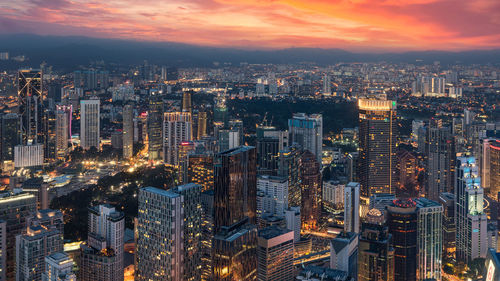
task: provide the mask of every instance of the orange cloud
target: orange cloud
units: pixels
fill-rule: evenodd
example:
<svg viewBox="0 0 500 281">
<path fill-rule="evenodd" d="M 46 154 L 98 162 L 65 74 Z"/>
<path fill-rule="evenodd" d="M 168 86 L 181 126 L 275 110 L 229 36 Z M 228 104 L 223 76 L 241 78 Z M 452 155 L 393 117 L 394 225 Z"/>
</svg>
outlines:
<svg viewBox="0 0 500 281">
<path fill-rule="evenodd" d="M 8 33 L 31 31 L 42 34 L 68 35 L 69 34 L 153 41 L 169 41 L 203 45 L 248 48 L 275 48 L 298 47 L 346 48 L 353 50 L 418 50 L 434 49 L 443 50 L 487 49 L 500 47 L 500 0 L 470 0 L 466 1 L 446 0 L 270 0 L 144 0 L 140 1 L 130 0 L 90 1 L 84 0 L 19 0 L 0 3 L 0 32 Z M 23 24 L 2 24 L 1 18 L 15 22 L 23 22 Z"/>
</svg>

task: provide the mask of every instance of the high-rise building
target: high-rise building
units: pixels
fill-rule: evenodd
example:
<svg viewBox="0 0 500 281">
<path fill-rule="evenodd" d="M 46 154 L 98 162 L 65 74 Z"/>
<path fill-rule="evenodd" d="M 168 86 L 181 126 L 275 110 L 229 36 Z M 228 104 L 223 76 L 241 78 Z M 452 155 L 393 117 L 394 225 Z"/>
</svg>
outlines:
<svg viewBox="0 0 500 281">
<path fill-rule="evenodd" d="M 392 236 L 389 232 L 388 228 L 383 221 L 383 215 L 378 209 L 371 209 L 367 215 L 368 219 L 362 225 L 361 233 L 359 238 L 358 255 L 358 281 L 394 281 L 394 249 L 391 245 L 391 240 Z"/>
<path fill-rule="evenodd" d="M 359 108 L 359 166 L 358 175 L 360 182 L 362 195 L 367 197 L 375 193 L 394 193 L 396 188 L 397 181 L 396 172 L 396 164 L 397 160 L 396 153 L 396 138 L 397 134 L 396 107 L 396 101 L 380 100 L 360 99 L 358 104 Z"/>
<path fill-rule="evenodd" d="M 360 219 L 359 209 L 360 209 L 359 203 L 360 193 L 360 184 L 355 182 L 351 182 L 345 186 L 344 193 L 344 231 L 347 232 L 359 233 L 360 229 L 359 227 Z"/>
<path fill-rule="evenodd" d="M 68 122 L 67 113 L 61 110 L 57 110 L 56 113 L 56 155 L 58 159 L 64 159 L 68 153 L 69 132 L 69 126 Z"/>
<path fill-rule="evenodd" d="M 235 148 L 243 144 L 240 142 L 241 138 L 241 133 L 239 130 L 231 128 L 226 129 L 222 128 L 222 129 L 217 130 L 217 139 L 219 146 L 217 151 L 221 152 Z"/>
<path fill-rule="evenodd" d="M 396 200 L 390 205 L 386 207 L 387 213 L 387 218 L 386 222 L 389 228 L 389 232 L 392 236 L 392 244 L 394 248 L 394 280 L 399 280 L 416 281 L 417 263 L 417 218 L 416 203 L 411 199 L 406 200 Z"/>
<path fill-rule="evenodd" d="M 454 138 L 449 127 L 442 127 L 440 120 L 431 120 L 429 127 L 427 130 L 425 155 L 426 154 L 427 177 L 426 192 L 429 199 L 436 201 L 439 199 L 439 195 L 443 192 L 451 192 L 453 188 L 455 163 L 454 163 L 456 156 L 454 142 Z"/>
<path fill-rule="evenodd" d="M 42 274 L 44 271 L 45 257 L 63 250 L 63 237 L 57 225 L 43 225 L 36 220 L 32 220 L 22 234 L 16 236 L 16 280 L 23 281 L 42 280 Z"/>
<path fill-rule="evenodd" d="M 79 280 L 85 281 L 98 280 L 108 280 L 113 281 L 124 280 L 124 213 L 116 211 L 114 207 L 107 205 L 100 205 L 89 208 L 88 227 L 88 240 L 81 245 Z"/>
<path fill-rule="evenodd" d="M 326 73 L 323 77 L 323 94 L 331 94 L 331 85 L 330 76 L 327 74 Z"/>
<path fill-rule="evenodd" d="M 216 99 L 214 108 L 213 117 L 214 125 L 218 127 L 227 127 L 229 120 L 229 116 L 228 109 L 226 105 L 226 99 L 224 95 L 219 94 Z"/>
<path fill-rule="evenodd" d="M 178 153 L 179 155 L 179 146 L 184 142 L 192 140 L 192 127 L 191 114 L 186 112 L 164 112 L 163 129 L 163 140 L 164 162 L 171 165 L 179 165 Z"/>
<path fill-rule="evenodd" d="M 192 183 L 196 183 L 202 185 L 202 190 L 205 191 L 213 189 L 214 185 L 214 155 L 211 153 L 205 153 L 201 154 L 188 154 L 188 182 Z"/>
<path fill-rule="evenodd" d="M 302 202 L 301 204 L 302 228 L 305 229 L 317 229 L 319 220 L 321 213 L 321 196 L 322 178 L 320 170 L 320 165 L 315 155 L 309 151 L 305 151 L 303 155 L 301 156 L 299 165 L 300 173 L 301 198 Z"/>
<path fill-rule="evenodd" d="M 189 183 L 188 178 L 189 159 L 189 155 L 195 151 L 195 143 L 192 141 L 182 141 L 178 148 L 178 157 L 177 155 L 178 163 L 178 179 L 179 183 L 184 184 Z"/>
<path fill-rule="evenodd" d="M 303 113 L 295 113 L 292 118 L 288 120 L 289 129 L 290 137 L 290 144 L 296 143 L 300 145 L 303 150 L 307 150 L 314 154 L 318 162 L 321 163 L 322 157 L 323 129 L 323 119 L 321 114 L 317 114 L 307 115 Z"/>
<path fill-rule="evenodd" d="M 133 155 L 134 133 L 133 118 L 134 120 L 134 109 L 133 105 L 129 103 L 124 106 L 123 109 L 123 159 L 130 159 Z"/>
<path fill-rule="evenodd" d="M 490 194 L 492 194 L 492 197 L 500 201 L 500 198 L 497 197 L 500 192 L 500 139 L 496 139 L 495 141 L 490 144 L 490 161 L 489 166 L 490 174 Z"/>
<path fill-rule="evenodd" d="M 267 126 L 258 126 L 256 130 L 257 140 L 257 164 L 260 174 L 276 174 L 278 169 L 278 162 L 279 152 L 288 146 L 288 132 L 284 131 L 278 131 L 275 127 Z"/>
<path fill-rule="evenodd" d="M 294 242 L 299 242 L 300 238 L 301 222 L 300 207 L 296 206 L 298 207 L 289 207 L 285 212 L 286 228 L 292 230 L 294 233 Z"/>
<path fill-rule="evenodd" d="M 279 152 L 278 161 L 278 176 L 288 178 L 289 190 L 289 206 L 301 206 L 301 190 L 299 172 L 299 163 L 302 152 L 297 146 L 290 146 Z"/>
<path fill-rule="evenodd" d="M 201 263 L 202 265 L 201 280 L 206 281 L 210 281 L 212 278 L 212 260 L 213 262 L 212 242 L 214 235 L 214 219 L 213 215 L 214 205 L 214 189 L 202 191 L 201 198 L 202 211 L 201 234 Z"/>
<path fill-rule="evenodd" d="M 1 161 L 14 161 L 14 147 L 20 143 L 20 119 L 18 114 L 13 113 L 9 113 L 2 116 L 1 121 L 1 141 L 0 145 L 1 149 Z"/>
<path fill-rule="evenodd" d="M 188 91 L 183 93 L 182 106 L 182 112 L 186 112 L 192 114 L 192 92 Z"/>
<path fill-rule="evenodd" d="M 256 221 L 256 152 L 254 147 L 242 146 L 218 154 L 215 166 L 214 207 L 214 224 L 215 234 L 213 242 L 213 272 L 215 280 L 255 280 L 257 272 L 257 230 L 255 225 Z"/>
<path fill-rule="evenodd" d="M 33 145 L 18 145 L 14 147 L 14 166 L 17 168 L 42 166 L 44 161 L 44 150 L 42 144 L 35 144 Z"/>
<path fill-rule="evenodd" d="M 271 226 L 258 231 L 258 248 L 257 253 L 258 257 L 257 280 L 262 281 L 286 281 L 294 279 L 294 260 L 293 256 L 294 246 L 294 236 L 293 231 L 274 226 Z"/>
<path fill-rule="evenodd" d="M 356 280 L 358 275 L 357 269 L 358 265 L 358 247 L 359 237 L 357 233 L 349 232 L 342 232 L 336 237 L 330 241 L 330 268 L 347 272 L 350 277 Z"/>
<path fill-rule="evenodd" d="M 6 192 L 0 193 L 0 220 L 6 221 L 6 256 L 6 267 L 4 267 L 0 275 L 5 274 L 6 278 L 2 280 L 15 280 L 16 243 L 16 236 L 22 233 L 22 232 L 26 227 L 26 219 L 36 211 L 36 197 L 31 194 L 16 190 L 13 192 Z"/>
<path fill-rule="evenodd" d="M 198 140 L 202 139 L 203 137 L 207 136 L 207 127 L 208 119 L 207 112 L 203 111 L 201 111 L 199 112 L 198 113 L 197 131 L 197 135 L 196 136 Z"/>
<path fill-rule="evenodd" d="M 427 279 L 441 280 L 442 261 L 443 239 L 443 233 L 442 229 L 443 225 L 443 206 L 437 202 L 424 198 L 415 199 L 417 206 L 417 245 L 418 251 L 417 260 L 417 279 L 420 280 L 429 280 Z"/>
<path fill-rule="evenodd" d="M 155 161 L 162 160 L 163 138 L 162 130 L 163 112 L 163 101 L 158 91 L 151 91 L 149 99 L 149 103 L 147 117 L 147 127 L 148 149 L 149 159 Z"/>
<path fill-rule="evenodd" d="M 4 219 L 0 219 L 0 270 L 0 280 L 3 281 L 8 280 L 6 279 L 7 259 L 7 223 Z"/>
<path fill-rule="evenodd" d="M 96 99 L 91 100 L 81 100 L 80 111 L 81 115 L 80 122 L 80 144 L 83 149 L 87 150 L 93 147 L 99 150 L 100 148 L 100 100 Z"/>
<path fill-rule="evenodd" d="M 76 276 L 73 272 L 74 261 L 64 252 L 58 252 L 52 254 L 45 257 L 45 263 L 44 272 L 42 275 L 42 281 L 77 281 Z"/>
<path fill-rule="evenodd" d="M 182 248 L 184 255 L 184 275 L 182 280 L 201 280 L 202 266 L 201 260 L 202 258 L 202 241 L 201 237 L 202 229 L 202 215 L 201 196 L 202 186 L 194 183 L 190 183 L 172 188 L 172 191 L 182 196 L 182 211 L 184 223 L 183 224 L 183 242 L 184 244 Z"/>
<path fill-rule="evenodd" d="M 265 175 L 257 176 L 257 215 L 270 214 L 278 216 L 282 216 L 287 208 L 288 210 L 288 183 L 287 178 L 270 176 Z"/>
<path fill-rule="evenodd" d="M 47 161 L 52 162 L 56 160 L 56 141 L 57 143 L 56 136 L 56 111 L 49 109 L 44 109 L 43 126 L 42 130 L 43 132 L 43 137 L 44 159 Z"/>
<path fill-rule="evenodd" d="M 45 95 L 43 89 L 43 85 L 42 72 L 39 70 L 27 69 L 23 69 L 18 71 L 18 98 L 19 114 L 21 118 L 21 132 L 20 141 L 22 145 L 35 144 L 42 144 L 44 135 L 42 131 L 43 129 L 44 107 Z"/>
<path fill-rule="evenodd" d="M 136 229 L 137 233 L 136 252 L 136 271 L 135 280 L 141 281 L 152 280 L 166 280 L 179 281 L 184 280 L 184 248 L 183 231 L 184 227 L 183 208 L 183 196 L 170 190 L 163 190 L 152 187 L 146 187 L 139 190 L 139 207 L 137 224 Z"/>
<path fill-rule="evenodd" d="M 456 260 L 467 263 L 479 257 L 485 258 L 487 249 L 487 217 L 484 211 L 484 191 L 480 184 L 480 179 L 477 165 L 474 157 L 458 157 L 457 161 L 455 189 L 455 198 L 456 202 L 455 207 L 456 241 Z"/>
<path fill-rule="evenodd" d="M 73 75 L 74 79 L 74 88 L 81 88 L 85 90 L 107 89 L 109 82 L 109 72 L 100 70 L 88 69 L 90 70 L 80 70 L 74 71 Z"/>
<path fill-rule="evenodd" d="M 399 185 L 401 189 L 405 190 L 410 190 L 414 188 L 417 184 L 417 166 L 418 160 L 416 156 L 412 153 L 406 150 L 400 150 L 397 156 L 399 164 Z"/>
<path fill-rule="evenodd" d="M 454 194 L 445 192 L 440 195 L 440 203 L 443 207 L 443 221 L 442 225 L 443 249 L 443 257 L 454 257 L 456 248 L 455 240 L 456 240 L 455 214 L 455 198 Z"/>
</svg>

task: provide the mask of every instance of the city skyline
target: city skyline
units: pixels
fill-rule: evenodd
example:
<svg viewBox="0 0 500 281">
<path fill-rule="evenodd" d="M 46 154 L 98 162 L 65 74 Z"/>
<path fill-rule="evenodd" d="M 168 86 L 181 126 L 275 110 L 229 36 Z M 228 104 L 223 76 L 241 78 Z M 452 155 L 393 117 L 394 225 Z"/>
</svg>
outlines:
<svg viewBox="0 0 500 281">
<path fill-rule="evenodd" d="M 139 41 L 174 42 L 216 47 L 233 47 L 245 49 L 280 49 L 294 47 L 337 48 L 361 51 L 378 52 L 382 51 L 443 50 L 451 51 L 500 48 L 499 23 L 496 19 L 500 16 L 500 3 L 493 0 L 455 1 L 446 0 L 384 1 L 359 0 L 355 1 L 328 1 L 318 0 L 310 1 L 282 0 L 267 2 L 259 2 L 244 0 L 233 1 L 219 0 L 202 1 L 194 0 L 186 1 L 170 0 L 161 2 L 120 0 L 108 2 L 56 0 L 44 1 L 19 0 L 0 4 L 0 34 L 31 33 L 42 35 L 72 35 L 102 38 L 131 39 Z"/>
</svg>

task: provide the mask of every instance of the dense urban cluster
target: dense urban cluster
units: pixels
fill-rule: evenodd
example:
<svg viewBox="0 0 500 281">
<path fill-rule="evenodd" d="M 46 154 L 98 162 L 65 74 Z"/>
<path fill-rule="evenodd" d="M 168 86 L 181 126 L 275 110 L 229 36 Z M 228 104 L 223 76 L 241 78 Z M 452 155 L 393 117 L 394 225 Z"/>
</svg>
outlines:
<svg viewBox="0 0 500 281">
<path fill-rule="evenodd" d="M 342 63 L 326 66 L 310 63 L 283 65 L 213 63 L 212 68 L 161 66 L 146 62 L 140 66 L 111 65 L 101 61 L 65 73 L 46 64 L 32 68 L 0 69 L 0 280 L 88 281 L 155 280 L 196 281 L 279 280 L 327 281 L 500 280 L 500 270 L 500 67 L 492 65 L 442 65 L 438 62 L 406 64 L 376 63 Z M 9 60 L 9 53 L 0 53 L 0 62 Z"/>
</svg>

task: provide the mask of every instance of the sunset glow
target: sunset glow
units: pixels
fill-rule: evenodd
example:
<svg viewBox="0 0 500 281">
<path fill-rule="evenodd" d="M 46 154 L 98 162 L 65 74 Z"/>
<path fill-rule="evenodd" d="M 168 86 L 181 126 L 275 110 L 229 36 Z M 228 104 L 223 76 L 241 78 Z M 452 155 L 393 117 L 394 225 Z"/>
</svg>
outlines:
<svg viewBox="0 0 500 281">
<path fill-rule="evenodd" d="M 296 47 L 342 48 L 357 51 L 402 50 L 454 50 L 491 49 L 500 47 L 500 0 L 310 0 L 306 1 L 292 0 L 177 0 L 160 1 L 144 0 L 127 0 L 89 1 L 81 0 L 15 0 L 0 2 L 0 33 L 29 33 L 55 35 L 74 35 L 154 41 L 167 41 L 212 46 L 266 49 Z"/>
</svg>

